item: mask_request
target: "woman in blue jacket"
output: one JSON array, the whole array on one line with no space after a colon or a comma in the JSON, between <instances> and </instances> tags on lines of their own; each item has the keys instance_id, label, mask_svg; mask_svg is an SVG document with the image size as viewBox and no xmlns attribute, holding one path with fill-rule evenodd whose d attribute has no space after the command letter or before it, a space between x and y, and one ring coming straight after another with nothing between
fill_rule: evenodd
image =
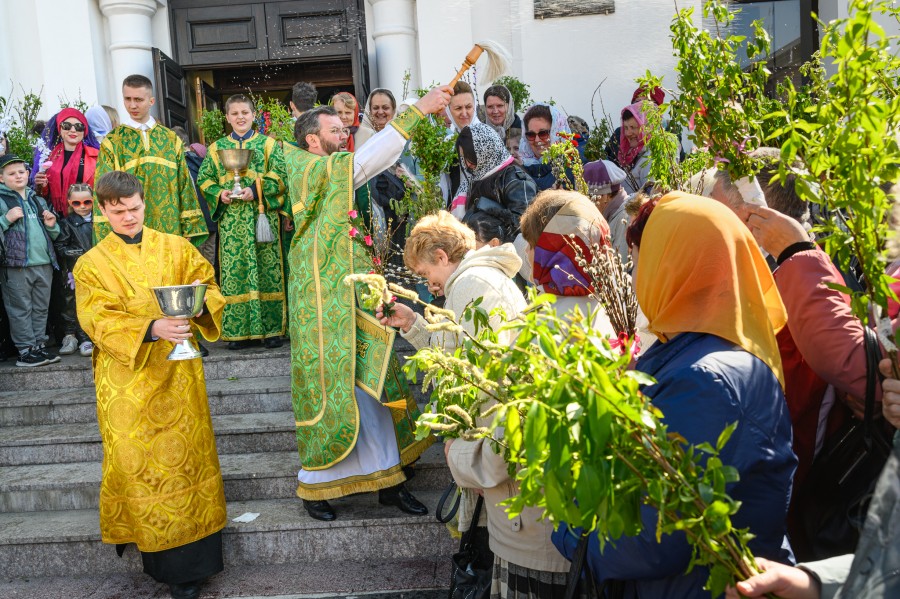
<instances>
[{"instance_id":1,"label":"woman in blue jacket","mask_svg":"<svg viewBox=\"0 0 900 599\"><path fill-rule=\"evenodd\" d=\"M648 219L640 239L635 282L638 302L649 321L649 328L660 340L638 362L636 368L654 377L657 383L642 390L662 412L669 430L683 435L690 444L713 443L729 423L739 422L720 459L738 469L741 480L729 486L728 493L743 505L732 521L736 528L748 527L755 537L749 544L755 555L786 563L794 560L785 536L785 521L796 460L791 448L791 426L783 392L783 373L774 333L786 324L785 311L766 262L747 228L727 207L709 199L675 192L661 199ZM625 597L652 597L707 598L711 595L703 589L709 570L698 567L686 574L692 551L683 534L665 535L656 543L656 511L646 506L642 508L644 531L636 537L621 537L601 552L596 534L589 541L587 563L596 582L621 581ZM564 524L553 535L555 545L571 560L580 531L569 531Z\"/></svg>"}]
</instances>

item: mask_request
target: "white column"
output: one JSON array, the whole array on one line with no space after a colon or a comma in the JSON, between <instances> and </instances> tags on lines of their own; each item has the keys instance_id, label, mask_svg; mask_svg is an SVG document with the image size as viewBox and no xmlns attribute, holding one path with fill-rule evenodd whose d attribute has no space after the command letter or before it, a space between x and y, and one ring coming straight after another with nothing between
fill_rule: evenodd
<instances>
[{"instance_id":1,"label":"white column","mask_svg":"<svg viewBox=\"0 0 900 599\"><path fill-rule=\"evenodd\" d=\"M158 4L157 0L100 0L99 5L104 16L108 19L109 45L113 83L116 90L121 90L121 82L128 76L134 74L144 75L153 80L154 74L152 59L152 18L156 12ZM121 115L126 115L120 94L118 95L117 104Z\"/></svg>"},{"instance_id":2,"label":"white column","mask_svg":"<svg viewBox=\"0 0 900 599\"><path fill-rule=\"evenodd\" d=\"M403 79L405 71L409 69L411 76L409 87L410 92L421 86L417 50L417 34L415 24L415 5L413 0L369 0L373 10L373 27L372 36L374 40L378 75L377 80L378 86L390 89L397 97L398 103L402 101Z\"/></svg>"}]
</instances>

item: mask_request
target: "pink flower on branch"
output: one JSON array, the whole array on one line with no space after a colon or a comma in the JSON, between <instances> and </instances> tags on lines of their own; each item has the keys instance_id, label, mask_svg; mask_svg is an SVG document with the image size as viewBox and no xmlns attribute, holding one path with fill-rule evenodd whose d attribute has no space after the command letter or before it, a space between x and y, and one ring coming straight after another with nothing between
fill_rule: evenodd
<instances>
[{"instance_id":1,"label":"pink flower on branch","mask_svg":"<svg viewBox=\"0 0 900 599\"><path fill-rule=\"evenodd\" d=\"M354 219L358 217L358 213L357 210L351 210L348 212L348 216L352 219Z\"/></svg>"},{"instance_id":2,"label":"pink flower on branch","mask_svg":"<svg viewBox=\"0 0 900 599\"><path fill-rule=\"evenodd\" d=\"M359 233L358 229L355 227L351 227L350 231L349 232L350 237L356 237Z\"/></svg>"},{"instance_id":3,"label":"pink flower on branch","mask_svg":"<svg viewBox=\"0 0 900 599\"><path fill-rule=\"evenodd\" d=\"M364 237L364 241L367 246L372 246L373 244L372 238L371 235L367 235Z\"/></svg>"}]
</instances>

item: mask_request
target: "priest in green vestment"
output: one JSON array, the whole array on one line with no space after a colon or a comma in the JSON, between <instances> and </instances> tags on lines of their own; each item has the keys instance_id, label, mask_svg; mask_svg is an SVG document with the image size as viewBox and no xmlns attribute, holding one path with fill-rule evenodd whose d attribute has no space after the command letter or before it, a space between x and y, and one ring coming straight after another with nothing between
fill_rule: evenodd
<instances>
[{"instance_id":1,"label":"priest in green vestment","mask_svg":"<svg viewBox=\"0 0 900 599\"><path fill-rule=\"evenodd\" d=\"M95 174L95 181L112 170L131 173L141 181L144 190L145 210L145 225L155 230L184 237L198 247L209 235L184 156L184 145L174 132L156 121L149 113L155 102L151 80L141 75L131 75L123 81L123 99L128 115L120 126L109 133L101 144ZM94 232L95 244L108 235L111 229L107 220L99 210L99 202L94 202Z\"/></svg>"},{"instance_id":2,"label":"priest in green vestment","mask_svg":"<svg viewBox=\"0 0 900 599\"><path fill-rule=\"evenodd\" d=\"M250 344L251 340L262 340L267 348L281 347L286 324L284 269L280 236L279 211L283 206L284 183L284 157L278 141L252 130L256 109L251 99L239 93L230 97L225 104L226 118L233 130L229 135L216 141L210 146L198 173L198 184L209 206L212 217L219 225L219 256L221 289L226 301L223 323L222 339L229 342L229 349L240 349ZM234 172L223 167L218 155L218 149L253 149L252 158L246 170L241 173L242 196L233 196ZM262 244L255 238L260 205L274 240Z\"/></svg>"},{"instance_id":3,"label":"priest in green vestment","mask_svg":"<svg viewBox=\"0 0 900 599\"><path fill-rule=\"evenodd\" d=\"M296 231L289 251L289 325L292 355L292 397L301 467L299 472L297 493L311 517L331 521L337 516L327 500L365 491L379 491L379 502L413 514L425 514L428 510L404 488L404 467L417 460L434 439L415 440L415 420L420 414L388 340L370 335L369 316L359 311L355 290L343 282L347 274L369 272L372 264L371 255L350 236L352 211L368 212L369 200L354 191L398 160L413 129L427 114L440 112L449 102L450 88L435 88L374 136L356 154L338 151L347 133L333 108L324 105L302 113L294 128L300 149L286 156L288 199Z\"/></svg>"}]
</instances>

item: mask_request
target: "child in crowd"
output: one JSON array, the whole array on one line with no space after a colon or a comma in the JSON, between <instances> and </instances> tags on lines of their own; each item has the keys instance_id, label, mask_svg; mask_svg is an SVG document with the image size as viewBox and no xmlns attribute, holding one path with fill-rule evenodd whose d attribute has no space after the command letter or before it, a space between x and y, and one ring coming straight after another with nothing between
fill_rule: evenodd
<instances>
[{"instance_id":1,"label":"child in crowd","mask_svg":"<svg viewBox=\"0 0 900 599\"><path fill-rule=\"evenodd\" d=\"M520 152L520 146L522 131L520 128L510 128L507 133L505 143L508 151L515 161L515 163L521 166L523 163Z\"/></svg>"},{"instance_id":2,"label":"child in crowd","mask_svg":"<svg viewBox=\"0 0 900 599\"><path fill-rule=\"evenodd\" d=\"M60 230L56 217L44 201L27 186L29 174L26 162L13 155L0 155L0 228L4 233L6 253L0 272L0 284L3 288L3 299L10 323L11 335L19 355L16 365L20 367L35 367L59 361L59 357L50 355L45 349L47 319L53 269L58 268L52 242L59 234Z\"/></svg>"},{"instance_id":3,"label":"child in crowd","mask_svg":"<svg viewBox=\"0 0 900 599\"><path fill-rule=\"evenodd\" d=\"M81 356L88 357L92 355L93 345L77 320L73 272L76 262L82 255L93 247L92 238L92 226L93 192L90 185L81 183L71 184L68 190L67 202L71 212L60 221L60 234L54 243L63 273L63 295L65 304L62 313L64 336L59 353L67 356L78 350Z\"/></svg>"}]
</instances>

